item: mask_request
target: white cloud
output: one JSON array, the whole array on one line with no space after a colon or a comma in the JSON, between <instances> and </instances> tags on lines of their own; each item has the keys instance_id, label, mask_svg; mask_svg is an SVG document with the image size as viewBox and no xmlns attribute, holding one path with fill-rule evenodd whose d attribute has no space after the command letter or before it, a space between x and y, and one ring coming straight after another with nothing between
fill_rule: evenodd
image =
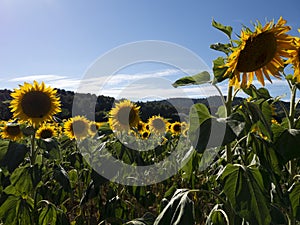
<instances>
[{"instance_id":1,"label":"white cloud","mask_svg":"<svg viewBox=\"0 0 300 225\"><path fill-rule=\"evenodd\" d=\"M66 76L54 75L31 75L29 76L25 76L13 78L8 80L10 82L31 82L35 80L40 81L40 80L43 81L49 81L61 79L66 78Z\"/></svg>"}]
</instances>

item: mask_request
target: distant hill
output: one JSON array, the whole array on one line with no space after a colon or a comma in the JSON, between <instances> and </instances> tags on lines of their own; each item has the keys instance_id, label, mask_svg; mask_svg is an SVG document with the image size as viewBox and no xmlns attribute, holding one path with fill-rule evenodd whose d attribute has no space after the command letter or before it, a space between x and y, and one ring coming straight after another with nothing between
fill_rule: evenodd
<instances>
[{"instance_id":1,"label":"distant hill","mask_svg":"<svg viewBox=\"0 0 300 225\"><path fill-rule=\"evenodd\" d=\"M213 96L206 99L194 99L178 98L174 98L163 100L141 102L139 101L135 103L140 107L141 117L144 122L149 118L154 115L160 115L165 118L167 118L171 121L178 121L180 117L184 117L188 115L191 106L195 103L202 103L209 106L211 112L214 113L218 110L217 109L222 103L220 98ZM98 96L90 94L80 94L82 98L82 101L96 102L95 108L90 110L95 112L95 121L107 121L107 114L110 110L115 102L115 98L101 95L102 96ZM72 105L75 93L72 91L67 91L62 89L58 89L57 92L60 97L62 106L62 111L56 116L62 119L66 119L72 117ZM0 91L0 120L7 120L11 118L12 114L9 108L9 103L12 98L10 95L12 91L5 89ZM276 112L280 120L284 115L283 109L277 104L276 107ZM239 104L244 99L238 97L233 100L233 105ZM288 110L289 104L288 102L282 102ZM297 114L299 115L300 107L298 106ZM180 115L177 113L180 112Z\"/></svg>"}]
</instances>

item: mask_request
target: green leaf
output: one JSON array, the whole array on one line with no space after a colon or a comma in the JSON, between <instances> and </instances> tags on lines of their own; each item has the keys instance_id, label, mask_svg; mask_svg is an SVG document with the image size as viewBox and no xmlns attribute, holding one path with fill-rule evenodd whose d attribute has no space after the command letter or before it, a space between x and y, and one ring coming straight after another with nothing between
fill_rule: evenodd
<instances>
[{"instance_id":1,"label":"green leaf","mask_svg":"<svg viewBox=\"0 0 300 225\"><path fill-rule=\"evenodd\" d=\"M33 200L27 196L23 196L25 197L10 195L1 206L0 209L0 220L1 220L6 224L14 225L25 224L33 224L32 210L33 208Z\"/></svg>"},{"instance_id":2,"label":"green leaf","mask_svg":"<svg viewBox=\"0 0 300 225\"><path fill-rule=\"evenodd\" d=\"M192 144L198 153L203 153L207 149L214 148L228 144L235 140L240 134L243 131L245 124L238 115L232 113L231 117L225 119L220 117L219 119L213 118L199 117L199 124L197 124L197 119L194 115L190 117L190 121L189 138Z\"/></svg>"},{"instance_id":3,"label":"green leaf","mask_svg":"<svg viewBox=\"0 0 300 225\"><path fill-rule=\"evenodd\" d=\"M43 201L48 203L47 205L40 210L39 219L39 224L42 225L55 225L57 220L57 211L56 206L51 203L47 201Z\"/></svg>"},{"instance_id":4,"label":"green leaf","mask_svg":"<svg viewBox=\"0 0 300 225\"><path fill-rule=\"evenodd\" d=\"M2 161L2 160L5 156L7 152L9 144L9 141L5 140L0 140L0 161Z\"/></svg>"},{"instance_id":5,"label":"green leaf","mask_svg":"<svg viewBox=\"0 0 300 225\"><path fill-rule=\"evenodd\" d=\"M223 172L220 177L223 182L224 188L224 192L232 206L242 218L245 218L251 224L265 225L270 224L271 219L268 202L265 196L266 196L265 190L263 182L262 176L258 169L254 166L244 167L241 165L237 165L227 164Z\"/></svg>"},{"instance_id":6,"label":"green leaf","mask_svg":"<svg viewBox=\"0 0 300 225\"><path fill-rule=\"evenodd\" d=\"M266 100L272 98L272 97L267 89L262 87L262 88L257 89L252 83L249 87L245 88L243 88L243 90L246 94L250 96L254 99L264 99Z\"/></svg>"},{"instance_id":7,"label":"green leaf","mask_svg":"<svg viewBox=\"0 0 300 225\"><path fill-rule=\"evenodd\" d=\"M281 133L274 145L275 145L275 150L281 155L284 160L284 162L286 162L290 160L295 158L299 158L300 156L299 145L300 147L300 130L294 129L286 129L285 131Z\"/></svg>"},{"instance_id":8,"label":"green leaf","mask_svg":"<svg viewBox=\"0 0 300 225\"><path fill-rule=\"evenodd\" d=\"M206 71L204 71L202 72L192 76L188 76L181 78L177 80L172 84L175 88L179 86L197 85L198 85L210 82L210 74Z\"/></svg>"},{"instance_id":9,"label":"green leaf","mask_svg":"<svg viewBox=\"0 0 300 225\"><path fill-rule=\"evenodd\" d=\"M11 183L11 185L15 187L18 192L27 194L31 193L41 180L42 174L41 170L38 165L33 165L35 166L26 166L17 168L11 175L10 179Z\"/></svg>"},{"instance_id":10,"label":"green leaf","mask_svg":"<svg viewBox=\"0 0 300 225\"><path fill-rule=\"evenodd\" d=\"M27 152L29 151L29 149L26 145L15 142L0 141L0 166L5 167L7 167L8 171L11 172L12 172L23 162Z\"/></svg>"},{"instance_id":11,"label":"green leaf","mask_svg":"<svg viewBox=\"0 0 300 225\"><path fill-rule=\"evenodd\" d=\"M229 220L227 215L224 210L220 209L218 203L211 211L207 219L206 224L207 225L229 225Z\"/></svg>"},{"instance_id":12,"label":"green leaf","mask_svg":"<svg viewBox=\"0 0 300 225\"><path fill-rule=\"evenodd\" d=\"M225 26L220 23L219 23L214 20L212 22L212 26L226 34L230 39L231 37L232 31L232 27L230 26Z\"/></svg>"},{"instance_id":13,"label":"green leaf","mask_svg":"<svg viewBox=\"0 0 300 225\"><path fill-rule=\"evenodd\" d=\"M135 219L126 223L126 225L152 225L154 223L155 219L154 215L148 212L144 214L143 217Z\"/></svg>"},{"instance_id":14,"label":"green leaf","mask_svg":"<svg viewBox=\"0 0 300 225\"><path fill-rule=\"evenodd\" d=\"M224 58L222 57L218 57L217 59L213 60L213 68L214 78L213 83L219 83L223 81L229 77L230 76L226 76L226 78L224 75L226 72L228 68L229 67L224 67L225 63Z\"/></svg>"},{"instance_id":15,"label":"green leaf","mask_svg":"<svg viewBox=\"0 0 300 225\"><path fill-rule=\"evenodd\" d=\"M288 224L288 221L285 214L280 210L277 206L271 205L270 213L272 218L271 224L273 225L284 224Z\"/></svg>"},{"instance_id":16,"label":"green leaf","mask_svg":"<svg viewBox=\"0 0 300 225\"><path fill-rule=\"evenodd\" d=\"M231 44L227 44L218 43L210 45L210 47L211 49L223 52L226 54L229 54L231 51L230 46L231 48Z\"/></svg>"},{"instance_id":17,"label":"green leaf","mask_svg":"<svg viewBox=\"0 0 300 225\"><path fill-rule=\"evenodd\" d=\"M294 217L298 220L300 220L300 183L294 183L291 188L289 195L290 200L292 207Z\"/></svg>"},{"instance_id":18,"label":"green leaf","mask_svg":"<svg viewBox=\"0 0 300 225\"><path fill-rule=\"evenodd\" d=\"M63 189L67 192L70 192L71 190L71 186L68 174L65 170L61 165L54 165L54 171L53 178L62 185Z\"/></svg>"},{"instance_id":19,"label":"green leaf","mask_svg":"<svg viewBox=\"0 0 300 225\"><path fill-rule=\"evenodd\" d=\"M159 214L154 223L154 225L164 225L168 224L177 225L182 225L193 224L195 223L194 214L194 206L192 201L188 196L189 190L185 189L178 189L174 194L170 201L160 214Z\"/></svg>"}]
</instances>

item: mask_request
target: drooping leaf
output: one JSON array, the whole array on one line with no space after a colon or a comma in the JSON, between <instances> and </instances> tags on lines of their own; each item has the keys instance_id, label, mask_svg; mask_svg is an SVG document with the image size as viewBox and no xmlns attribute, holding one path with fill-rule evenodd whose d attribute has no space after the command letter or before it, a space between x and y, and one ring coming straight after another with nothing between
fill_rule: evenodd
<instances>
[{"instance_id":1,"label":"drooping leaf","mask_svg":"<svg viewBox=\"0 0 300 225\"><path fill-rule=\"evenodd\" d=\"M217 59L213 60L213 69L214 77L213 84L221 82L228 78L230 76L226 76L226 78L224 75L226 72L228 68L229 67L224 67L225 63L225 62L223 57L218 57Z\"/></svg>"},{"instance_id":2,"label":"drooping leaf","mask_svg":"<svg viewBox=\"0 0 300 225\"><path fill-rule=\"evenodd\" d=\"M241 116L233 114L227 118L209 118L206 116L198 117L201 119L197 125L197 119L195 115L191 113L190 121L189 138L192 144L198 153L203 153L205 149L215 148L218 147L223 146L230 143L238 137L244 128L245 124L242 120ZM206 115L206 113L203 114Z\"/></svg>"},{"instance_id":3,"label":"drooping leaf","mask_svg":"<svg viewBox=\"0 0 300 225\"><path fill-rule=\"evenodd\" d=\"M228 54L232 51L230 50L231 44L215 43L217 44L214 44L210 45L210 48L218 51L225 52L223 53Z\"/></svg>"},{"instance_id":4,"label":"drooping leaf","mask_svg":"<svg viewBox=\"0 0 300 225\"><path fill-rule=\"evenodd\" d=\"M25 166L17 168L11 175L10 179L11 181L11 185L15 187L18 192L28 194L34 190L34 189L38 184L41 180L42 176L41 168L37 165L33 165L35 166Z\"/></svg>"},{"instance_id":5,"label":"drooping leaf","mask_svg":"<svg viewBox=\"0 0 300 225\"><path fill-rule=\"evenodd\" d=\"M221 209L219 205L217 205L211 210L210 214L209 214L205 224L208 225L229 225L229 220L227 215L223 209Z\"/></svg>"},{"instance_id":6,"label":"drooping leaf","mask_svg":"<svg viewBox=\"0 0 300 225\"><path fill-rule=\"evenodd\" d=\"M146 213L140 218L135 219L126 223L126 225L152 225L154 223L155 219L154 215L148 212L149 213Z\"/></svg>"},{"instance_id":7,"label":"drooping leaf","mask_svg":"<svg viewBox=\"0 0 300 225\"><path fill-rule=\"evenodd\" d=\"M275 150L281 155L284 160L284 162L286 162L290 160L295 158L299 158L300 156L299 145L300 147L300 130L294 129L286 129L285 131L281 133L274 145L275 145Z\"/></svg>"},{"instance_id":8,"label":"drooping leaf","mask_svg":"<svg viewBox=\"0 0 300 225\"><path fill-rule=\"evenodd\" d=\"M70 192L71 190L71 186L68 174L64 168L60 165L54 165L54 169L53 178L62 185L63 189L67 192Z\"/></svg>"},{"instance_id":9,"label":"drooping leaf","mask_svg":"<svg viewBox=\"0 0 300 225\"><path fill-rule=\"evenodd\" d=\"M174 194L170 201L160 214L159 214L154 223L154 225L164 225L168 224L177 225L182 225L193 224L195 223L194 214L194 206L192 201L188 196L189 190L185 189L178 189Z\"/></svg>"},{"instance_id":10,"label":"drooping leaf","mask_svg":"<svg viewBox=\"0 0 300 225\"><path fill-rule=\"evenodd\" d=\"M55 225L57 220L57 213L56 206L50 203L48 204L46 204L45 207L42 208L39 214L39 224L42 225Z\"/></svg>"},{"instance_id":11,"label":"drooping leaf","mask_svg":"<svg viewBox=\"0 0 300 225\"><path fill-rule=\"evenodd\" d=\"M27 196L24 198L20 196L18 196L10 195L0 207L0 220L4 222L4 224L16 225L23 224L33 224L32 210L33 208L33 199Z\"/></svg>"},{"instance_id":12,"label":"drooping leaf","mask_svg":"<svg viewBox=\"0 0 300 225\"><path fill-rule=\"evenodd\" d=\"M228 198L232 206L242 218L245 218L250 224L254 224L265 225L270 224L271 219L268 202L266 198L265 188L263 182L262 176L258 169L253 166L246 167L237 164L233 165L228 163L220 176L219 176L223 182L224 188L224 192Z\"/></svg>"},{"instance_id":13,"label":"drooping leaf","mask_svg":"<svg viewBox=\"0 0 300 225\"><path fill-rule=\"evenodd\" d=\"M292 207L293 212L293 216L298 220L300 220L300 183L294 183L290 189L289 192L289 196Z\"/></svg>"},{"instance_id":14,"label":"drooping leaf","mask_svg":"<svg viewBox=\"0 0 300 225\"><path fill-rule=\"evenodd\" d=\"M202 84L207 83L211 80L210 75L207 71L203 71L203 72L196 74L197 75L183 77L177 80L172 84L175 88L181 86L195 85L199 85Z\"/></svg>"},{"instance_id":15,"label":"drooping leaf","mask_svg":"<svg viewBox=\"0 0 300 225\"><path fill-rule=\"evenodd\" d=\"M232 31L232 27L230 26L225 26L220 23L219 23L214 20L212 22L212 26L216 28L224 33L230 38L231 38Z\"/></svg>"},{"instance_id":16,"label":"drooping leaf","mask_svg":"<svg viewBox=\"0 0 300 225\"><path fill-rule=\"evenodd\" d=\"M29 151L29 149L26 145L15 142L10 142L2 140L0 142L0 166L5 167L7 167L8 171L12 172L23 162L27 152Z\"/></svg>"}]
</instances>

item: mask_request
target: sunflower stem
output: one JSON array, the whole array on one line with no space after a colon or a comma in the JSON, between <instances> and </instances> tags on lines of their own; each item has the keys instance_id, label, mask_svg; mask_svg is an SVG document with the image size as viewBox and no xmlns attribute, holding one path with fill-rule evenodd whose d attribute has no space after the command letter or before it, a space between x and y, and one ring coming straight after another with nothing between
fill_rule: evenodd
<instances>
[{"instance_id":1,"label":"sunflower stem","mask_svg":"<svg viewBox=\"0 0 300 225\"><path fill-rule=\"evenodd\" d=\"M36 158L35 143L35 133L31 135L31 141L30 156L30 164L32 167L35 163Z\"/></svg>"},{"instance_id":2,"label":"sunflower stem","mask_svg":"<svg viewBox=\"0 0 300 225\"><path fill-rule=\"evenodd\" d=\"M231 114L232 110L232 103L233 87L231 86L229 86L228 91L228 93L226 101L226 110L227 116L228 118ZM228 163L231 163L232 161L232 151L231 144L227 144L226 147L226 159Z\"/></svg>"}]
</instances>

